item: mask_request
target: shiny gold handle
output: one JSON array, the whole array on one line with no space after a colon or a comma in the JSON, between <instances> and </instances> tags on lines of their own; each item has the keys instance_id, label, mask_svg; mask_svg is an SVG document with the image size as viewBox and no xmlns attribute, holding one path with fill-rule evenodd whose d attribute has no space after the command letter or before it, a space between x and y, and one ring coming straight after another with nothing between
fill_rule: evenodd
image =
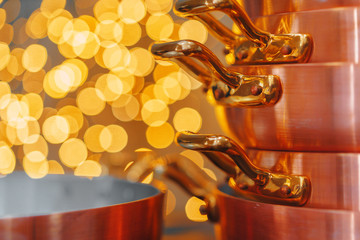
<instances>
[{"instance_id":1,"label":"shiny gold handle","mask_svg":"<svg viewBox=\"0 0 360 240\"><path fill-rule=\"evenodd\" d=\"M236 0L177 0L175 7L175 13L180 16L190 18L194 18L202 22L207 26L211 33L221 41L226 44L232 57L226 59L233 59L228 63L247 64L279 63L300 62L307 62L310 58L312 52L313 44L311 37L306 34L282 34L276 35L263 31L254 25L244 10ZM209 14L213 11L221 11L228 15L235 23L246 37L238 36L220 22Z\"/></svg>"},{"instance_id":2,"label":"shiny gold handle","mask_svg":"<svg viewBox=\"0 0 360 240\"><path fill-rule=\"evenodd\" d=\"M309 200L311 190L310 181L306 176L296 176L273 173L268 170L258 168L250 160L243 149L232 140L226 137L220 135L198 134L187 132L177 133L176 141L179 145L185 148L202 152L217 152L226 154L231 158L242 172L237 174L235 179L233 175L229 183L237 192L245 196L266 202L289 205L302 206ZM210 155L210 160L215 160L211 157ZM222 159L216 159L216 161L220 161ZM251 183L248 178L252 179ZM247 177L243 176L244 173Z\"/></svg>"},{"instance_id":3,"label":"shiny gold handle","mask_svg":"<svg viewBox=\"0 0 360 240\"><path fill-rule=\"evenodd\" d=\"M196 77L204 83L209 90L209 95L210 101L216 103L234 107L257 106L265 106L274 105L280 99L282 92L281 84L279 77L272 75L257 75L249 76L234 72L229 72L226 68L212 52L205 46L195 41L189 40L182 40L173 42L152 44L151 51L157 60L170 60L178 62L188 70L199 77ZM190 58L198 60L210 69L210 73L196 62ZM212 81L212 77L211 73L213 74L216 81Z\"/></svg>"},{"instance_id":4,"label":"shiny gold handle","mask_svg":"<svg viewBox=\"0 0 360 240\"><path fill-rule=\"evenodd\" d=\"M133 181L142 181L144 177L150 172L154 171L155 175L159 178L167 178L177 183L185 190L189 193L205 201L206 202L205 211L208 217L212 221L217 221L219 217L218 209L216 204L217 186L216 182L212 179L193 162L185 157L177 154L173 154L160 157L151 156L140 159L128 168L126 172L127 179Z\"/></svg>"}]
</instances>

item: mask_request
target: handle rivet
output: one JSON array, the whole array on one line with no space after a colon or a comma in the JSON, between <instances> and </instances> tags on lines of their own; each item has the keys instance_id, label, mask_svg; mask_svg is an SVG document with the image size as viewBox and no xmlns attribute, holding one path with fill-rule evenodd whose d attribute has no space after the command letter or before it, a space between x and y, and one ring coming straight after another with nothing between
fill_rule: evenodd
<instances>
[{"instance_id":1,"label":"handle rivet","mask_svg":"<svg viewBox=\"0 0 360 240\"><path fill-rule=\"evenodd\" d=\"M283 185L280 189L281 194L286 195L287 196L291 194L291 190L289 186L285 185Z\"/></svg>"},{"instance_id":2,"label":"handle rivet","mask_svg":"<svg viewBox=\"0 0 360 240\"><path fill-rule=\"evenodd\" d=\"M203 215L207 215L207 209L206 205L201 205L199 209L200 214Z\"/></svg>"},{"instance_id":3,"label":"handle rivet","mask_svg":"<svg viewBox=\"0 0 360 240\"><path fill-rule=\"evenodd\" d=\"M225 95L224 91L218 88L217 88L213 90L214 96L215 99L218 100L219 100L225 97Z\"/></svg>"},{"instance_id":4,"label":"handle rivet","mask_svg":"<svg viewBox=\"0 0 360 240\"><path fill-rule=\"evenodd\" d=\"M252 86L250 90L251 90L251 94L255 96L257 96L261 94L263 90L263 88L261 86L255 85L253 86Z\"/></svg>"},{"instance_id":5,"label":"handle rivet","mask_svg":"<svg viewBox=\"0 0 360 240\"><path fill-rule=\"evenodd\" d=\"M281 49L280 51L282 55L287 55L291 54L292 50L292 48L290 46L286 45L284 45Z\"/></svg>"}]
</instances>

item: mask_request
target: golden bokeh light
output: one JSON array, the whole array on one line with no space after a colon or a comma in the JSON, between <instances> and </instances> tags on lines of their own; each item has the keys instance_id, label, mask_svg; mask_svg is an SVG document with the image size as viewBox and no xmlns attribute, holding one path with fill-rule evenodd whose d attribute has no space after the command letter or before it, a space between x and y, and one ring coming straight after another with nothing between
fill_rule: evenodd
<instances>
[{"instance_id":1,"label":"golden bokeh light","mask_svg":"<svg viewBox=\"0 0 360 240\"><path fill-rule=\"evenodd\" d=\"M32 152L33 152L37 151L42 153L43 156L47 157L48 155L48 145L45 139L40 135L41 136L38 136L37 140L31 143L24 143L23 148L24 155L26 155Z\"/></svg>"},{"instance_id":2,"label":"golden bokeh light","mask_svg":"<svg viewBox=\"0 0 360 240\"><path fill-rule=\"evenodd\" d=\"M105 127L106 126L100 125L94 125L89 128L86 131L84 135L84 141L86 145L89 150L96 153L101 152L102 152L105 150L100 142L100 135Z\"/></svg>"},{"instance_id":3,"label":"golden bokeh light","mask_svg":"<svg viewBox=\"0 0 360 240\"><path fill-rule=\"evenodd\" d=\"M171 9L173 4L173 0L145 0L146 7L148 12L152 15L162 15L168 13Z\"/></svg>"},{"instance_id":4,"label":"golden bokeh light","mask_svg":"<svg viewBox=\"0 0 360 240\"><path fill-rule=\"evenodd\" d=\"M25 71L25 73L23 75L23 87L26 92L39 94L40 93L43 91L43 82L46 74L44 70L43 69L38 72L32 73L34 72Z\"/></svg>"},{"instance_id":5,"label":"golden bokeh light","mask_svg":"<svg viewBox=\"0 0 360 240\"><path fill-rule=\"evenodd\" d=\"M191 150L186 150L180 153L180 154L186 157L192 161L201 168L205 167L204 166L204 160L202 156L199 152Z\"/></svg>"},{"instance_id":6,"label":"golden bokeh light","mask_svg":"<svg viewBox=\"0 0 360 240\"><path fill-rule=\"evenodd\" d=\"M14 171L16 160L15 155L11 148L9 146L5 145L2 143L0 147L0 157L1 155L0 162L0 173L3 174L8 174Z\"/></svg>"},{"instance_id":7,"label":"golden bokeh light","mask_svg":"<svg viewBox=\"0 0 360 240\"><path fill-rule=\"evenodd\" d=\"M70 134L74 134L76 133L83 127L84 119L83 115L79 108L78 108L74 106L68 105L63 107L58 111L58 115L64 117L67 121L69 125L69 132Z\"/></svg>"},{"instance_id":8,"label":"golden bokeh light","mask_svg":"<svg viewBox=\"0 0 360 240\"><path fill-rule=\"evenodd\" d=\"M50 18L54 13L57 10L65 8L66 2L66 0L55 0L57 1L51 0L43 0L41 4L40 9L45 15L45 16Z\"/></svg>"},{"instance_id":9,"label":"golden bokeh light","mask_svg":"<svg viewBox=\"0 0 360 240\"><path fill-rule=\"evenodd\" d=\"M47 160L46 159L42 161L38 162L31 161L31 160L24 156L23 163L24 170L30 178L38 179L41 178L45 177L48 173L49 169L49 165Z\"/></svg>"},{"instance_id":10,"label":"golden bokeh light","mask_svg":"<svg viewBox=\"0 0 360 240\"><path fill-rule=\"evenodd\" d=\"M44 137L49 143L58 144L64 142L68 137L70 133L70 127L68 122L65 117L59 116L51 116L44 121L42 128L42 132Z\"/></svg>"},{"instance_id":11,"label":"golden bokeh light","mask_svg":"<svg viewBox=\"0 0 360 240\"><path fill-rule=\"evenodd\" d=\"M149 126L146 132L146 137L149 144L153 147L159 149L167 148L169 146L173 143L175 134L173 127L168 123L167 122L162 125L157 127L153 127Z\"/></svg>"},{"instance_id":12,"label":"golden bokeh light","mask_svg":"<svg viewBox=\"0 0 360 240\"><path fill-rule=\"evenodd\" d=\"M66 166L72 168L74 168L78 166L87 159L88 154L86 145L85 144L81 139L73 138L66 140L61 146L59 150L59 156L62 163Z\"/></svg>"},{"instance_id":13,"label":"golden bokeh light","mask_svg":"<svg viewBox=\"0 0 360 240\"><path fill-rule=\"evenodd\" d=\"M201 43L205 43L207 40L208 36L208 32L205 26L200 22L196 20L188 20L182 24L179 30L179 38L182 39L188 39L197 41Z\"/></svg>"},{"instance_id":14,"label":"golden bokeh light","mask_svg":"<svg viewBox=\"0 0 360 240\"><path fill-rule=\"evenodd\" d=\"M179 109L177 102L186 98L192 90L199 88L202 84L171 62L155 61L148 47L154 41L168 41L189 38L205 43L208 33L202 24L193 20L175 23L170 12L173 5L173 0L76 0L73 4L65 0L43 0L24 16L22 8L31 8L19 0L4 1L0 10L0 153L3 157L0 161L0 174L8 174L15 170L16 156L30 178L41 178L49 174L63 174L71 168L76 176L94 177L109 173L104 159L124 154L139 140L155 149L165 149L173 143L174 129L197 131L201 128L201 119L195 109L189 110ZM176 200L170 191L167 206L167 215L174 209ZM203 167L201 155L186 152L182 155L191 158ZM143 182L150 183L154 177L151 173ZM168 123L170 114L175 114L172 122Z\"/></svg>"},{"instance_id":15,"label":"golden bokeh light","mask_svg":"<svg viewBox=\"0 0 360 240\"><path fill-rule=\"evenodd\" d=\"M176 198L174 194L171 190L168 189L166 195L166 213L165 211L166 215L167 215L171 214L174 210L176 206Z\"/></svg>"},{"instance_id":16,"label":"golden bokeh light","mask_svg":"<svg viewBox=\"0 0 360 240\"><path fill-rule=\"evenodd\" d=\"M74 174L76 176L95 177L99 177L101 174L102 170L101 166L98 162L91 160L87 160L83 162L75 169Z\"/></svg>"},{"instance_id":17,"label":"golden bokeh light","mask_svg":"<svg viewBox=\"0 0 360 240\"><path fill-rule=\"evenodd\" d=\"M208 220L208 219L207 215L202 215L200 212L200 207L202 206L206 206L206 203L202 200L196 197L191 197L187 202L185 208L186 215L191 221L198 222L204 222Z\"/></svg>"},{"instance_id":18,"label":"golden bokeh light","mask_svg":"<svg viewBox=\"0 0 360 240\"><path fill-rule=\"evenodd\" d=\"M149 17L146 23L146 31L149 37L154 40L157 41L163 41L168 39L171 35L174 29L174 22L172 18L167 14L163 14L165 15L153 15Z\"/></svg>"},{"instance_id":19,"label":"golden bokeh light","mask_svg":"<svg viewBox=\"0 0 360 240\"><path fill-rule=\"evenodd\" d=\"M133 95L127 94L123 94L115 101L111 104L112 110L113 115L119 120L124 122L128 122L134 120L135 118L139 113L140 109L140 105L137 99Z\"/></svg>"},{"instance_id":20,"label":"golden bokeh light","mask_svg":"<svg viewBox=\"0 0 360 240\"><path fill-rule=\"evenodd\" d=\"M4 9L0 8L0 29L3 27L6 21L6 11Z\"/></svg>"},{"instance_id":21,"label":"golden bokeh light","mask_svg":"<svg viewBox=\"0 0 360 240\"><path fill-rule=\"evenodd\" d=\"M6 43L2 42L0 42L0 70L4 69L7 65L10 59L10 51L9 47Z\"/></svg>"},{"instance_id":22,"label":"golden bokeh light","mask_svg":"<svg viewBox=\"0 0 360 240\"><path fill-rule=\"evenodd\" d=\"M175 115L173 119L173 123L175 128L177 132L185 131L198 132L200 129L202 125L202 118L200 114L195 109L191 108L183 108L179 110L178 110Z\"/></svg>"},{"instance_id":23,"label":"golden bokeh light","mask_svg":"<svg viewBox=\"0 0 360 240\"><path fill-rule=\"evenodd\" d=\"M128 135L125 129L122 127L118 125L109 125L103 129L100 135L100 141L101 145L106 146L105 150L108 152L113 153L119 152L127 145L128 141ZM104 137L107 138L107 136L110 136L110 139L104 139ZM108 144L104 143L108 141Z\"/></svg>"},{"instance_id":24,"label":"golden bokeh light","mask_svg":"<svg viewBox=\"0 0 360 240\"><path fill-rule=\"evenodd\" d=\"M123 86L122 82L116 75L112 74L102 74L97 80L95 85L96 89L100 90L104 97L106 101L111 102L117 100L121 95L123 91Z\"/></svg>"},{"instance_id":25,"label":"golden bokeh light","mask_svg":"<svg viewBox=\"0 0 360 240\"><path fill-rule=\"evenodd\" d=\"M121 20L125 23L132 24L140 21L145 17L146 13L146 9L144 4L143 1L139 0L122 0L119 5L118 8L118 14Z\"/></svg>"},{"instance_id":26,"label":"golden bokeh light","mask_svg":"<svg viewBox=\"0 0 360 240\"><path fill-rule=\"evenodd\" d=\"M47 60L47 51L45 47L41 45L37 44L32 44L26 48L23 54L22 61L22 63L25 69L31 72L37 72L41 70L44 66Z\"/></svg>"},{"instance_id":27,"label":"golden bokeh light","mask_svg":"<svg viewBox=\"0 0 360 240\"><path fill-rule=\"evenodd\" d=\"M49 168L48 170L48 174L65 174L65 172L63 168L60 163L55 160L49 160L48 163Z\"/></svg>"},{"instance_id":28,"label":"golden bokeh light","mask_svg":"<svg viewBox=\"0 0 360 240\"><path fill-rule=\"evenodd\" d=\"M103 111L105 107L105 97L101 91L95 88L84 88L86 89L81 90L77 96L76 102L79 108L84 114L92 116L96 115Z\"/></svg>"},{"instance_id":29,"label":"golden bokeh light","mask_svg":"<svg viewBox=\"0 0 360 240\"><path fill-rule=\"evenodd\" d=\"M157 99L153 99L146 102L143 106L141 110L141 115L144 122L148 125L153 127L157 127L162 125L168 120L169 114L169 109L167 105L162 101Z\"/></svg>"},{"instance_id":30,"label":"golden bokeh light","mask_svg":"<svg viewBox=\"0 0 360 240\"><path fill-rule=\"evenodd\" d=\"M207 168L203 168L203 171L211 178L216 181L217 181L217 179L216 175L212 170Z\"/></svg>"}]
</instances>

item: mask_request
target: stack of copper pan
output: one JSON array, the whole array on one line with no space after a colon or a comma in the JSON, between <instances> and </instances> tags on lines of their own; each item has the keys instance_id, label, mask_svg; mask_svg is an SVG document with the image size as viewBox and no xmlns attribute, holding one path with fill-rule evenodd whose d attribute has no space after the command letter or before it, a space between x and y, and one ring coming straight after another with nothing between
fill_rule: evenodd
<instances>
[{"instance_id":1,"label":"stack of copper pan","mask_svg":"<svg viewBox=\"0 0 360 240\"><path fill-rule=\"evenodd\" d=\"M204 191L191 191L209 203L205 209L210 217L219 222L217 226L220 239L360 239L360 67L359 63L360 51L360 0L179 0L174 8L177 15L202 21L225 46L230 68L224 67L214 54L202 44L188 40L152 45L152 52L159 59L169 59L177 62L203 82L208 91L207 97L215 106L219 123L229 137L180 132L177 137L178 144L186 148L200 151L229 175L228 185L235 192L233 197L215 189L212 184L204 185ZM235 33L212 16L213 11L222 11L230 17L241 31L242 35ZM244 9L250 10L251 21Z\"/></svg>"}]
</instances>

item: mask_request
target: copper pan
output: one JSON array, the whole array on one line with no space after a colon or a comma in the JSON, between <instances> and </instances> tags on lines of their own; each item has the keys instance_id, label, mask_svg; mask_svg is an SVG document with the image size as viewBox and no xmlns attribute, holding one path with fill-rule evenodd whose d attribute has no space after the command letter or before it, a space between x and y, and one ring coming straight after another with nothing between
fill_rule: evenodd
<instances>
[{"instance_id":1,"label":"copper pan","mask_svg":"<svg viewBox=\"0 0 360 240\"><path fill-rule=\"evenodd\" d=\"M345 8L341 8L327 9L315 11L308 11L291 13L260 17L255 20L255 25L264 30L276 34L299 33L305 33L311 35L314 42L313 54L309 62L352 62L359 63L359 51L358 47L360 40L358 35L360 19L358 18L360 7L347 7Z\"/></svg>"},{"instance_id":2,"label":"copper pan","mask_svg":"<svg viewBox=\"0 0 360 240\"><path fill-rule=\"evenodd\" d=\"M360 83L360 65L353 63L323 63L301 64L234 66L229 69L222 65L213 53L203 45L194 41L184 40L168 43L154 44L151 49L157 59L177 61L191 74L203 82L208 90L209 101L215 103L218 120L225 132L247 148L274 150L337 152L360 152L359 142L360 130L359 126L360 116L360 108L358 108ZM194 60L200 60L208 69L204 67Z\"/></svg>"},{"instance_id":3,"label":"copper pan","mask_svg":"<svg viewBox=\"0 0 360 240\"><path fill-rule=\"evenodd\" d=\"M301 152L290 152L251 150L245 151L233 141L225 136L210 134L197 134L189 133L178 133L176 140L179 145L187 149L199 151L205 155L216 165L230 177L229 184L239 194L245 198L252 199L263 202L267 202L286 205L303 205L309 208L338 209L347 210L360 211L360 194L359 174L360 168L360 155L353 153L323 153ZM268 180L258 183L258 177L254 177L252 172L265 176ZM271 202L266 200L264 194L273 197ZM274 194L278 191L284 194ZM254 169L249 172L249 168Z\"/></svg>"},{"instance_id":4,"label":"copper pan","mask_svg":"<svg viewBox=\"0 0 360 240\"><path fill-rule=\"evenodd\" d=\"M162 228L162 213L163 193L152 186L129 182L108 177L95 178L91 181L72 176L48 176L40 180L31 180L23 173L18 172L0 179L0 188L2 193L0 199L0 239L13 240L25 240L73 239L80 240L133 239L160 239Z\"/></svg>"},{"instance_id":5,"label":"copper pan","mask_svg":"<svg viewBox=\"0 0 360 240\"><path fill-rule=\"evenodd\" d=\"M360 223L360 213L356 211L333 209L321 209L302 207L294 207L269 204L258 202L245 200L241 198L233 196L233 192L228 186L224 186L218 189L215 181L213 180L194 163L187 158L171 155L162 157L162 161L154 161L156 166L154 167L158 177L162 176L172 180L179 184L189 193L205 201L205 205L201 206L199 210L202 214L207 215L210 220L216 223L216 232L218 239L229 240L237 239L256 240L260 239L275 240L286 240L290 239L301 240L323 239L330 240L339 240L358 239L360 236L360 229L357 227ZM141 175L138 168L137 175Z\"/></svg>"},{"instance_id":6,"label":"copper pan","mask_svg":"<svg viewBox=\"0 0 360 240\"><path fill-rule=\"evenodd\" d=\"M360 78L360 68L359 64L334 63L332 64L303 64L291 65L243 66L233 67L232 70L248 74L274 74L280 77L283 89L283 96L275 106L263 108L234 108L223 106L217 106L216 111L219 122L227 134L236 139L239 143L248 148L275 150L337 152L360 152L359 140L360 130L359 126L360 116L360 109L357 105L360 100Z\"/></svg>"},{"instance_id":7,"label":"copper pan","mask_svg":"<svg viewBox=\"0 0 360 240\"><path fill-rule=\"evenodd\" d=\"M360 6L360 0L238 0L243 6L247 11L252 18L255 18L260 16L271 15L280 13L295 12L300 11L317 10L322 9L343 7L352 6Z\"/></svg>"}]
</instances>

